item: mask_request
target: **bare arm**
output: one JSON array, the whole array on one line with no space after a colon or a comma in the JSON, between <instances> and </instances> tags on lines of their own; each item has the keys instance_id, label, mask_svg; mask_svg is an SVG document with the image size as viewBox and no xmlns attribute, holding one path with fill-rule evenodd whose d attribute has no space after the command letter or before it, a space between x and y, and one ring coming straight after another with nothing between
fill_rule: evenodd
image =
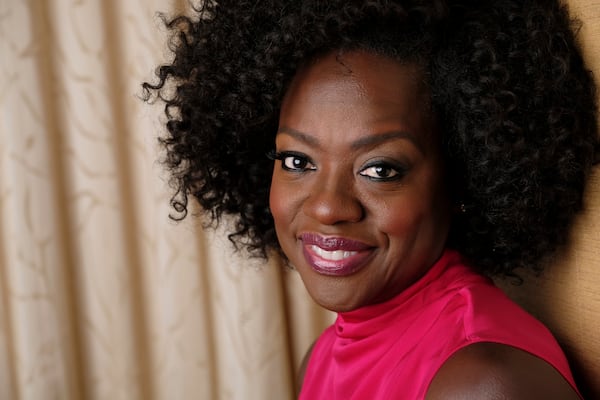
<instances>
[{"instance_id":1,"label":"bare arm","mask_svg":"<svg viewBox=\"0 0 600 400\"><path fill-rule=\"evenodd\" d=\"M437 373L431 384L426 397L427 400L469 400L473 399L542 400L576 400L580 398L564 378L550 365L541 359L521 350L505 345L490 343L482 343L469 346L459 351L448 360Z\"/></svg>"}]
</instances>

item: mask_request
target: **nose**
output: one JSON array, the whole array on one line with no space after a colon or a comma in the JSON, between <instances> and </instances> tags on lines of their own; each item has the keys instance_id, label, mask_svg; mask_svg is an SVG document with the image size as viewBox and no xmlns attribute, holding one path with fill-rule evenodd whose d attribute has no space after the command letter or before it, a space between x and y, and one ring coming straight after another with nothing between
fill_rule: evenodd
<instances>
[{"instance_id":1,"label":"nose","mask_svg":"<svg viewBox=\"0 0 600 400\"><path fill-rule=\"evenodd\" d=\"M319 180L309 189L310 191L305 199L303 206L305 215L310 217L325 225L332 225L344 223L358 222L364 218L365 211L363 206L355 192L353 185L346 180L337 179L337 180Z\"/></svg>"}]
</instances>

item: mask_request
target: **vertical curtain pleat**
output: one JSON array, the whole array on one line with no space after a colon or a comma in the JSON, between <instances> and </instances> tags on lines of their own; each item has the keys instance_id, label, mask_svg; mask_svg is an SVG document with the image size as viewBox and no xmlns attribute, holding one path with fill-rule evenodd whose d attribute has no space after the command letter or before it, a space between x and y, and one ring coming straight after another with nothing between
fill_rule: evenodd
<instances>
[{"instance_id":1,"label":"vertical curtain pleat","mask_svg":"<svg viewBox=\"0 0 600 400\"><path fill-rule=\"evenodd\" d=\"M161 105L150 106L140 101L140 82L153 79L155 65L170 58L165 44L168 33L155 13L181 11L187 2L94 0L66 1L0 0L0 111L0 335L0 399L278 399L293 398L295 370L309 345L332 316L316 308L303 290L297 274L273 260L267 263L233 251L224 226L215 231L202 229L202 219L195 210L185 222L176 224L168 219L170 190L160 163L156 136L162 132Z\"/></svg>"},{"instance_id":2,"label":"vertical curtain pleat","mask_svg":"<svg viewBox=\"0 0 600 400\"><path fill-rule=\"evenodd\" d=\"M187 8L187 0L0 0L0 399L120 400L203 399L293 399L296 371L308 347L334 316L317 307L309 298L297 274L274 257L268 262L234 251L226 236L227 220L217 230L203 229L201 213L193 208L186 222L169 221L169 187L156 138L163 130L162 104L149 105L140 100L142 81L153 80L156 63L168 62L167 33L156 12L172 13ZM597 277L583 260L597 259L597 227L589 225L581 230L592 239L578 246L570 260L579 268L565 280L573 285L552 291L568 298L571 291L591 293L577 303L583 311L569 310L587 332L595 325L590 317L598 313L596 290L586 284ZM596 354L578 345L582 336L559 320L555 328L583 361L586 378L596 367L587 354ZM576 0L573 6L584 19L600 14L595 2ZM594 41L587 41L588 58L596 67L600 62Z\"/></svg>"},{"instance_id":3,"label":"vertical curtain pleat","mask_svg":"<svg viewBox=\"0 0 600 400\"><path fill-rule=\"evenodd\" d=\"M26 3L15 3L3 8L3 68L4 76L2 148L4 162L2 170L2 227L4 242L3 266L9 319L6 328L11 339L11 378L15 385L0 389L10 396L25 398L52 398L80 396L80 348L76 312L78 304L74 297L73 260L71 253L67 184L62 160L59 156L63 149L63 122L60 110L55 100L58 89L55 68L55 54L50 45L53 41L50 15L44 4L32 8Z\"/></svg>"}]
</instances>

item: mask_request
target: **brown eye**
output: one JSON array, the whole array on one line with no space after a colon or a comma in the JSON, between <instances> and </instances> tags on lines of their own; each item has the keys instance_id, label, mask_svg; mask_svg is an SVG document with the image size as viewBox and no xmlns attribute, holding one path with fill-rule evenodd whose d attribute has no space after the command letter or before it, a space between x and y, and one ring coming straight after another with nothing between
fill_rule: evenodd
<instances>
[{"instance_id":1,"label":"brown eye","mask_svg":"<svg viewBox=\"0 0 600 400\"><path fill-rule=\"evenodd\" d=\"M375 181L389 181L399 179L403 177L405 173L405 169L394 166L387 164L381 163L379 164L370 165L362 169L359 173L360 175L368 178Z\"/></svg>"},{"instance_id":2,"label":"brown eye","mask_svg":"<svg viewBox=\"0 0 600 400\"><path fill-rule=\"evenodd\" d=\"M285 157L282 161L284 168L291 170L300 170L305 169L308 164L308 160L305 160L307 159L296 156L287 156L289 157Z\"/></svg>"},{"instance_id":3,"label":"brown eye","mask_svg":"<svg viewBox=\"0 0 600 400\"><path fill-rule=\"evenodd\" d=\"M309 170L315 170L316 168L307 156L300 153L290 152L280 152L275 154L274 159L280 160L282 169L293 172L301 172Z\"/></svg>"}]
</instances>

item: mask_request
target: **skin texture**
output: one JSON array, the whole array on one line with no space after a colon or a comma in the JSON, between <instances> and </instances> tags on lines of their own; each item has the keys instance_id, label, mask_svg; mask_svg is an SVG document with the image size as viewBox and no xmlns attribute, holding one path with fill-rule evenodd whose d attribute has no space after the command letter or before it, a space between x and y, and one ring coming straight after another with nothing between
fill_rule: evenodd
<instances>
[{"instance_id":1,"label":"skin texture","mask_svg":"<svg viewBox=\"0 0 600 400\"><path fill-rule=\"evenodd\" d=\"M479 400L483 399L494 400L579 400L578 396L565 379L550 365L544 361L528 353L509 346L493 343L479 343L466 347L455 354L447 361L437 373L427 391L426 400ZM306 369L314 344L313 343L303 358L298 377L299 387L298 392L299 396Z\"/></svg>"},{"instance_id":2,"label":"skin texture","mask_svg":"<svg viewBox=\"0 0 600 400\"><path fill-rule=\"evenodd\" d=\"M147 98L164 104L166 131L160 139L173 190L171 217L181 220L187 214L189 201L199 204L208 225L217 226L222 217L228 216L229 239L240 248L267 259L274 252L281 253L268 203L273 164L265 155L273 149L282 99L299 67L315 56L334 49L374 51L405 63L417 63L423 68L445 142L444 151L455 190L462 189L456 203L464 203L466 212L454 219L447 241L484 275L503 277L524 269L541 269L546 258L568 241L568 230L581 207L584 185L593 159L599 160L594 81L579 52L566 4L558 1L487 0L483 1L368 1L322 0L283 1L210 0L201 2L188 16L177 15L165 21L172 35L169 41L173 61L157 68L157 82L143 84Z\"/></svg>"},{"instance_id":3,"label":"skin texture","mask_svg":"<svg viewBox=\"0 0 600 400\"><path fill-rule=\"evenodd\" d=\"M366 52L351 52L343 54L330 53L300 69L286 95L281 112L279 131L276 139L277 161L274 167L270 201L278 237L285 252L300 274L310 294L318 304L333 311L342 312L386 300L398 294L426 272L441 254L446 240L451 214L438 135L428 106L427 93L419 68ZM485 343L470 346L458 352L445 363L432 382L427 399L577 399L576 394L559 374L544 361L508 346ZM306 232L327 237L342 237L368 244L368 255L358 271L344 276L332 276L315 271L305 254L302 236ZM387 162L377 166L396 165L397 170L373 167L374 160ZM301 383L310 354L309 349L300 372ZM382 181L370 178L382 176L396 178Z\"/></svg>"},{"instance_id":4,"label":"skin texture","mask_svg":"<svg viewBox=\"0 0 600 400\"><path fill-rule=\"evenodd\" d=\"M579 398L572 388L556 370L544 361L523 351L504 345L489 343L479 343L467 347L459 351L447 361L436 375L427 393L426 400L477 400L482 399L499 400L503 399L518 400L574 400Z\"/></svg>"},{"instance_id":5,"label":"skin texture","mask_svg":"<svg viewBox=\"0 0 600 400\"><path fill-rule=\"evenodd\" d=\"M493 343L478 343L461 349L449 359L436 374L426 394L426 400L479 400L483 399L496 400L579 400L578 396L565 379L550 365L544 361L528 353L509 346ZM298 393L299 395L307 365L314 346L314 342L303 358L298 377L299 386Z\"/></svg>"},{"instance_id":6,"label":"skin texture","mask_svg":"<svg viewBox=\"0 0 600 400\"><path fill-rule=\"evenodd\" d=\"M545 258L566 242L573 218L582 207L582 194L590 166L600 153L596 123L595 85L581 58L564 1L502 1L362 2L306 0L300 2L204 1L194 16L176 16L165 22L172 33L173 62L157 68L157 82L143 84L148 98L164 102L167 133L161 140L174 191L172 202L175 220L186 217L188 200L195 199L215 227L223 215L234 218L229 238L237 245L265 258L285 247L314 298L330 309L342 310L385 299L415 280L439 254L435 247L425 256L423 235L412 235L428 225L399 202L401 192L409 205L413 186L398 186L397 190L373 190L356 176L357 169L346 169L349 178L339 182L333 178L355 154L328 144L313 156L317 169L296 175L281 170L281 160L275 163L272 205L268 207L271 163L264 155L272 149L283 97L299 67L315 55L334 49L374 49L392 58L419 64L426 71L432 102L444 134L446 166L452 167L456 200L465 204L465 213L453 219L447 241L484 275L509 276L520 268L540 269ZM386 250L386 239L404 237L405 246L422 244L412 259L357 271L367 279L321 277L308 269L293 232L322 229L322 234L372 240ZM337 134L353 134L352 129L325 125L339 109L314 121L300 120L302 126L310 122ZM406 220L383 219L387 205L396 205ZM438 197L441 216L448 212L445 192ZM379 75L384 64L380 57L369 64ZM360 114L338 115L340 125L357 118ZM281 246L271 217L279 217ZM398 83L393 79L379 84L385 90ZM278 134L278 151L286 139ZM388 194L372 202L377 191ZM423 193L421 199L432 200L431 193ZM363 222L374 220L378 224L370 227ZM425 201L419 207L432 207Z\"/></svg>"},{"instance_id":7,"label":"skin texture","mask_svg":"<svg viewBox=\"0 0 600 400\"><path fill-rule=\"evenodd\" d=\"M450 211L438 134L428 104L428 92L419 69L412 64L404 65L382 56L358 51L346 53L330 53L303 67L295 77L284 99L276 142L276 149L279 155L274 167L270 197L270 203L278 238L285 253L296 268L313 299L322 306L332 311L341 312L384 301L398 294L424 274L440 256L445 244L450 221ZM304 252L311 249L302 238L303 234L315 234L323 238L342 238L360 242L368 247L360 252L361 260L358 271L342 276L332 276L315 271Z\"/></svg>"},{"instance_id":8,"label":"skin texture","mask_svg":"<svg viewBox=\"0 0 600 400\"><path fill-rule=\"evenodd\" d=\"M182 219L187 214L188 200L196 200L215 227L224 215L234 219L229 237L239 247L266 258L274 252L286 252L299 271L313 297L330 309L343 310L385 299L410 284L440 255L435 243L445 241L444 222L437 238L427 233L427 217L413 214L433 207L442 220L449 218L447 194L420 193L421 209L402 206L415 203L417 168L412 168L403 187L398 181L385 182L386 191L373 181L362 181L352 163L356 153L327 143L313 156L316 169L295 175L281 169L281 160L275 163L271 208L269 198L272 164L264 155L272 149L283 97L299 67L316 55L335 49L373 49L394 59L417 63L427 72L426 79L444 138L444 153L451 178L454 198L465 205L465 212L453 218L447 242L482 273L491 276L510 276L521 268L539 270L556 249L567 242L569 229L582 204L583 189L592 163L600 160L594 82L581 57L566 4L558 1L445 1L417 2L381 1L353 2L333 0L271 1L222 0L202 2L191 16L178 15L165 21L172 34L169 44L173 61L157 69L157 82L143 84L147 97L165 103L166 134L161 140L174 191L173 218ZM325 235L346 235L377 247L380 260L348 277L323 277L310 269L299 249L297 234L306 229ZM355 125L346 130L343 126L362 114L337 115L335 110L312 121L300 120L300 125L315 124L319 138L327 132L352 136ZM399 257L412 246L411 257L393 259L382 255L396 252ZM377 75L382 72L384 62L380 58L370 63ZM491 366L466 356L480 372ZM387 218L394 206L404 219ZM291 139L278 134L278 150ZM386 91L398 81L378 82ZM419 155L408 143L400 150ZM511 363L499 374L519 369ZM420 103L415 90L410 107ZM277 237L272 217L279 218ZM336 115L339 125L326 126ZM370 94L358 87L354 93ZM427 240L432 250L426 254Z\"/></svg>"}]
</instances>

